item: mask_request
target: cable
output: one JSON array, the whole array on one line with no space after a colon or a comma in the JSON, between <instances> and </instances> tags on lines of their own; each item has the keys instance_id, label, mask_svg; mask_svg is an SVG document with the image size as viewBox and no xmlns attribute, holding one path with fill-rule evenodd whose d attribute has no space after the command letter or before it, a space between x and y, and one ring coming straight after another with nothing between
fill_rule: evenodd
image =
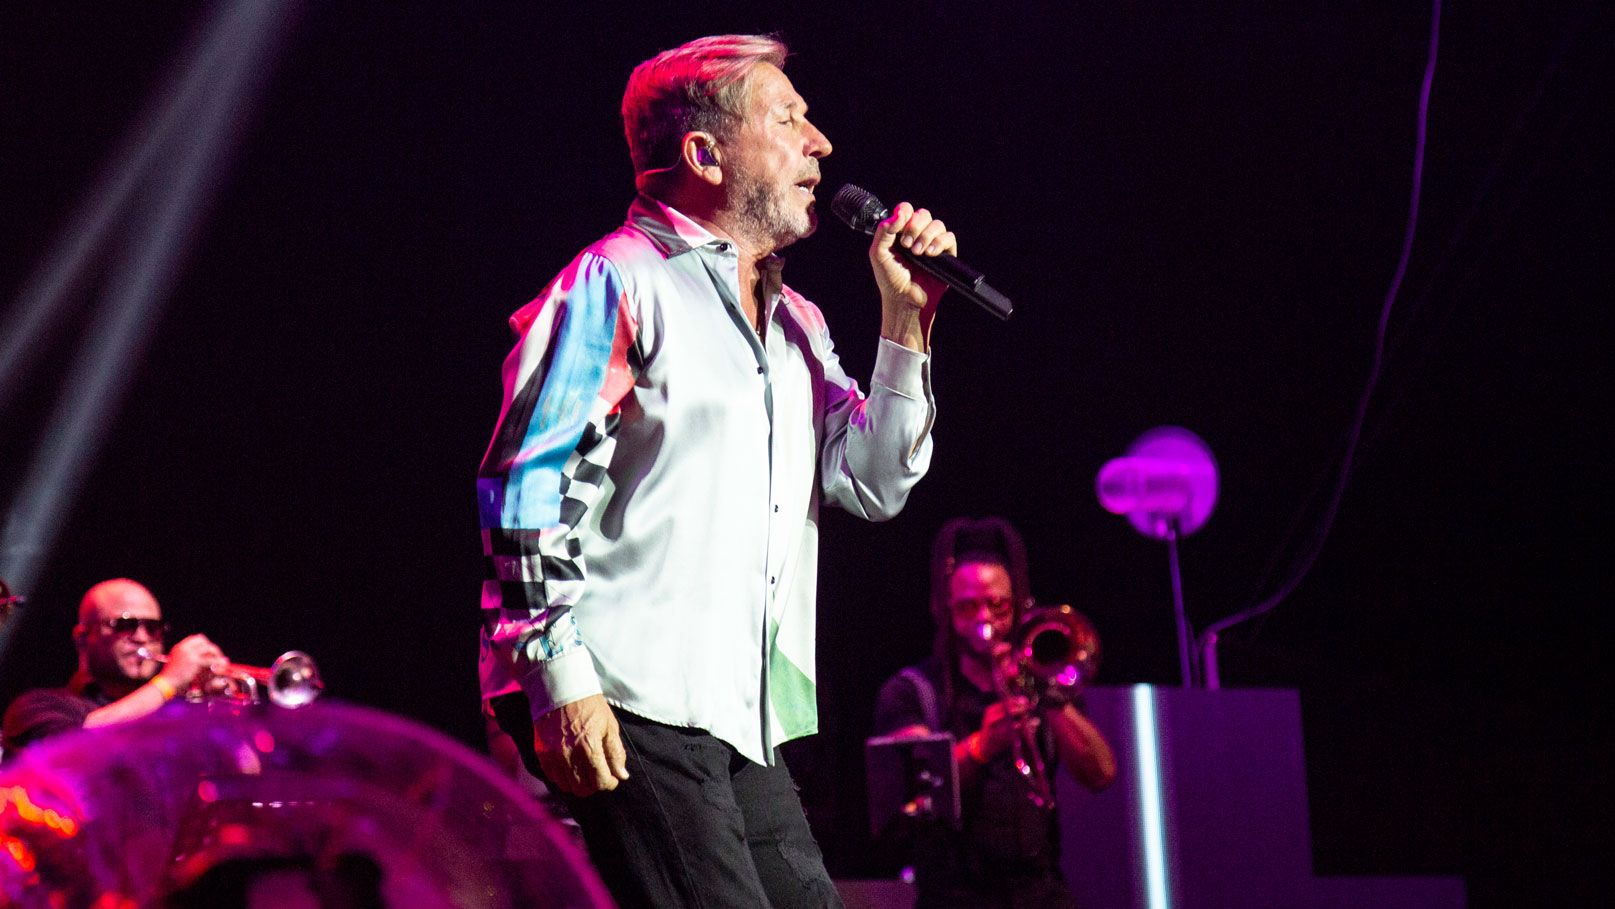
<instances>
[{"instance_id":1,"label":"cable","mask_svg":"<svg viewBox=\"0 0 1615 909\"><path fill-rule=\"evenodd\" d=\"M1200 635L1201 648L1214 642L1219 634L1231 627L1269 612L1289 596L1309 573L1322 551L1336 517L1351 475L1369 407L1382 373L1390 317L1407 271L1417 230L1427 135L1429 102L1438 56L1440 28L1441 0L1433 0L1427 56L1419 97L1410 201L1399 260L1382 304L1368 376L1358 400L1337 477L1324 513L1295 569L1273 594L1255 605L1211 624Z\"/></svg>"},{"instance_id":2,"label":"cable","mask_svg":"<svg viewBox=\"0 0 1615 909\"><path fill-rule=\"evenodd\" d=\"M1401 329L1387 337L1386 367L1394 376L1398 354L1409 345L1413 319L1423 310L1483 211L1486 203L1495 195L1501 195L1499 219L1504 222L1519 208L1545 164L1542 157L1527 161L1524 173L1512 189L1500 189L1507 164L1516 156L1520 140L1543 105L1549 90L1565 70L1575 40L1586 32L1594 9L1590 6L1569 21L1542 71L1537 76L1531 95L1515 117L1500 148L1417 291L1399 310ZM1336 458L1331 456L1313 479L1273 553L1252 585L1252 598L1268 587L1273 574L1278 571L1314 502L1326 491ZM1364 428L1359 448L1369 448L1388 425L1388 411L1398 399L1388 387L1381 395ZM1577 81L1580 92L1557 126L1546 132L1550 140L1537 146L1555 145L1587 97L1586 83ZM1451 290L1455 300L1475 278L1473 271L1461 277ZM1478 242L1477 251L1494 243L1504 227L1500 224ZM1437 328L1453 313L1451 303L1438 315Z\"/></svg>"}]
</instances>

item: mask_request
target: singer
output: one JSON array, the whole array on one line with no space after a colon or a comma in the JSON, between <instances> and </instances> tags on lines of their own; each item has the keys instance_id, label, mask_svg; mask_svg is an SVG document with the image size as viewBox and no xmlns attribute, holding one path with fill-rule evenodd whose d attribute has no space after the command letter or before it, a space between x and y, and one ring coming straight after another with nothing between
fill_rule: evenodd
<instances>
[{"instance_id":1,"label":"singer","mask_svg":"<svg viewBox=\"0 0 1615 909\"><path fill-rule=\"evenodd\" d=\"M621 108L638 192L622 227L587 248L510 321L519 339L504 366L504 405L479 474L478 499L486 559L480 668L483 695L536 774L565 795L597 868L621 906L840 906L777 746L816 731L814 643L818 507L825 500L871 521L895 516L929 465L934 408L929 369L929 332L944 285L894 256L894 244L921 256L956 252L956 237L925 210L901 203L875 229L868 255L881 305L881 339L868 394L842 370L820 310L782 282L779 250L815 231L820 162L832 149L784 72L787 48L772 37L730 35L698 39L643 62L631 74Z\"/></svg>"}]
</instances>

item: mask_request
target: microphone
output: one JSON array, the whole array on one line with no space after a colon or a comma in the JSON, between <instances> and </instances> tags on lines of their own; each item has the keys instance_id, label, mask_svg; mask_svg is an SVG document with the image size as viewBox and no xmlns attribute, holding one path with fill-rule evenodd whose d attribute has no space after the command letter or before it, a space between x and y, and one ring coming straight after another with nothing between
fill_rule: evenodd
<instances>
[{"instance_id":1,"label":"microphone","mask_svg":"<svg viewBox=\"0 0 1615 909\"><path fill-rule=\"evenodd\" d=\"M1001 320L1007 320L1014 311L1010 300L987 283L982 273L947 253L931 256L914 254L900 245L894 245L892 249L913 264L968 298ZM890 210L868 191L851 184L843 184L831 201L832 211L851 228L872 236L878 223L889 216Z\"/></svg>"},{"instance_id":2,"label":"microphone","mask_svg":"<svg viewBox=\"0 0 1615 909\"><path fill-rule=\"evenodd\" d=\"M1196 486L1203 483L1208 472L1201 466L1160 457L1128 456L1114 459L1103 465L1096 479L1096 489L1101 505L1105 510L1118 515L1141 513L1151 515L1174 516L1188 508L1195 497Z\"/></svg>"}]
</instances>

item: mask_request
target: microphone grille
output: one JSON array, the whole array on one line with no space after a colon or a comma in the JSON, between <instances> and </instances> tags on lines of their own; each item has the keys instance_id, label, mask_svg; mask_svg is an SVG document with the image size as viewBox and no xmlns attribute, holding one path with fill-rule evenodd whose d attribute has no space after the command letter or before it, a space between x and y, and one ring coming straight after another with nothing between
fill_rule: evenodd
<instances>
[{"instance_id":1,"label":"microphone grille","mask_svg":"<svg viewBox=\"0 0 1615 909\"><path fill-rule=\"evenodd\" d=\"M888 210L873 194L851 183L842 186L831 200L831 210L852 229L868 234L873 232L876 225L890 214Z\"/></svg>"}]
</instances>

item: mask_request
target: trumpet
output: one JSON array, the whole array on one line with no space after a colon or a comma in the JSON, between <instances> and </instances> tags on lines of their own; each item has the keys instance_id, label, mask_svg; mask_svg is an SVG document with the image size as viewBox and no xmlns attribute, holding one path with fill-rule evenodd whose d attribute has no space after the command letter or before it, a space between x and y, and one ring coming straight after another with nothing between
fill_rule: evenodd
<instances>
[{"instance_id":1,"label":"trumpet","mask_svg":"<svg viewBox=\"0 0 1615 909\"><path fill-rule=\"evenodd\" d=\"M185 693L186 700L194 702L210 702L261 703L265 700L284 708L298 708L313 702L323 692L323 683L314 660L306 652L291 650L281 655L267 668L230 663L220 670L201 673ZM135 653L142 658L165 664L169 658L142 646Z\"/></svg>"},{"instance_id":2,"label":"trumpet","mask_svg":"<svg viewBox=\"0 0 1615 909\"><path fill-rule=\"evenodd\" d=\"M1101 657L1100 640L1094 627L1088 619L1069 605L1062 604L1034 609L1023 618L1015 633L1011 655L1017 670L1016 681L1023 693L1032 698L1054 697L1073 698L1097 673Z\"/></svg>"},{"instance_id":3,"label":"trumpet","mask_svg":"<svg viewBox=\"0 0 1615 909\"><path fill-rule=\"evenodd\" d=\"M1023 617L1011 637L1010 648L996 666L993 675L999 698L1023 697L1035 706L1043 701L1067 703L1097 674L1101 653L1099 637L1090 620L1067 604L1032 609ZM1028 787L1028 797L1041 808L1052 809L1055 805L1053 789L1034 728L1024 721L1019 723L1012 747L1014 767ZM993 640L994 633L991 623L983 623L978 630L984 640Z\"/></svg>"}]
</instances>

